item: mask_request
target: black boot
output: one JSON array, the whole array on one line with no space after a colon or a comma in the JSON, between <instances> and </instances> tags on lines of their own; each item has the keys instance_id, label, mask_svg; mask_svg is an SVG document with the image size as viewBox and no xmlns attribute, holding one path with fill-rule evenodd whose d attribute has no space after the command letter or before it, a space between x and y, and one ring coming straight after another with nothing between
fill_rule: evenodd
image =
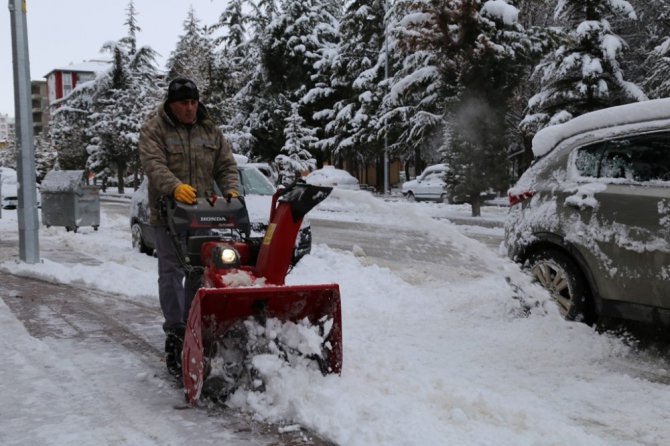
<instances>
[{"instance_id":1,"label":"black boot","mask_svg":"<svg viewBox=\"0 0 670 446\"><path fill-rule=\"evenodd\" d=\"M169 373L179 380L182 378L181 357L184 335L184 328L180 329L170 330L166 332L165 351L166 355L165 356L166 365Z\"/></svg>"}]
</instances>

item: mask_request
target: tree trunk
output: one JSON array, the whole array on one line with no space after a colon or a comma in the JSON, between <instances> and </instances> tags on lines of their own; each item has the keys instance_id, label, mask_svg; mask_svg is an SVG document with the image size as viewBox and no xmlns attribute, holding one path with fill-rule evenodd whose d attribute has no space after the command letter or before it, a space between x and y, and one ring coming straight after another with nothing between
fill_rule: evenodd
<instances>
[{"instance_id":1,"label":"tree trunk","mask_svg":"<svg viewBox=\"0 0 670 446\"><path fill-rule=\"evenodd\" d=\"M481 216L481 200L479 196L480 195L475 196L471 194L471 213L473 217L477 217Z\"/></svg>"},{"instance_id":2,"label":"tree trunk","mask_svg":"<svg viewBox=\"0 0 670 446\"><path fill-rule=\"evenodd\" d=\"M124 178L126 167L126 163L122 161L117 161L117 171L118 189L118 193L123 194L125 191Z\"/></svg>"}]
</instances>

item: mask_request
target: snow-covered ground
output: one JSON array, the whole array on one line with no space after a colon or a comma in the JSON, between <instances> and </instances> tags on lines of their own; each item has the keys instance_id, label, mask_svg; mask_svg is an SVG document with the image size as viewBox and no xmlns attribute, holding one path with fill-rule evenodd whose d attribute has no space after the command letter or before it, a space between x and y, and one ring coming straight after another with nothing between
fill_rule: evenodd
<instances>
[{"instance_id":1,"label":"snow-covered ground","mask_svg":"<svg viewBox=\"0 0 670 446\"><path fill-rule=\"evenodd\" d=\"M491 249L463 235L458 228L433 213L448 212L468 216L468 208L384 201L365 192L337 191L311 214L314 218L353 221L388 228L412 228L430 233L434 243L452 247L445 254L461 272L421 282L403 280L391 270L362 261L362 253L336 251L314 239L313 253L303 259L287 278L289 284L339 283L342 295L344 360L342 376L322 376L314 370L278 367L265 369L266 392L239 391L229 403L259 420L273 421L291 429L301 425L340 445L670 445L670 394L668 365L664 360L630 348L619 338L598 334L585 325L563 321L543 290L531 284L518 267ZM102 345L61 336L31 337L6 302L19 296L3 295L0 301L0 340L4 361L0 361L3 389L0 398L0 445L87 445L242 444L205 409L175 411L173 407L183 402L182 392L149 372L152 367L121 345ZM155 259L130 250L128 218L103 212L99 231L81 227L77 234L54 227L40 229L41 263L30 265L18 262L9 246L17 237L16 211L3 210L0 222L0 271L122 294L128 305L157 306ZM523 294L541 304L531 314L523 317L508 278L522 289ZM145 338L159 350L162 340L159 316Z\"/></svg>"}]
</instances>

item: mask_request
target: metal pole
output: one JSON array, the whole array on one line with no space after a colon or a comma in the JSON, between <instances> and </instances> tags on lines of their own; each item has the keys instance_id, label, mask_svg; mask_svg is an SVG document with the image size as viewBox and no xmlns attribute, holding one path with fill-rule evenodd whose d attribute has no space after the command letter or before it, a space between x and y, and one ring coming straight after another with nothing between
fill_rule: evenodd
<instances>
[{"instance_id":1,"label":"metal pole","mask_svg":"<svg viewBox=\"0 0 670 446\"><path fill-rule=\"evenodd\" d=\"M38 238L39 222L37 208L35 162L33 138L33 130L30 75L28 49L26 13L26 0L21 0L21 8L16 8L16 0L9 0L9 6L11 26L14 83L17 148L18 204L17 210L19 233L19 251L20 259L30 264L39 262L39 247Z\"/></svg>"},{"instance_id":2,"label":"metal pole","mask_svg":"<svg viewBox=\"0 0 670 446\"><path fill-rule=\"evenodd\" d=\"M388 146L388 117L385 120L384 145L384 195L389 194L390 190L389 185L389 169ZM389 76L389 61L388 38L388 31L387 29L388 21L387 17L388 13L388 0L385 0L384 5L384 21L385 55L385 79L387 94L389 90L388 78Z\"/></svg>"}]
</instances>

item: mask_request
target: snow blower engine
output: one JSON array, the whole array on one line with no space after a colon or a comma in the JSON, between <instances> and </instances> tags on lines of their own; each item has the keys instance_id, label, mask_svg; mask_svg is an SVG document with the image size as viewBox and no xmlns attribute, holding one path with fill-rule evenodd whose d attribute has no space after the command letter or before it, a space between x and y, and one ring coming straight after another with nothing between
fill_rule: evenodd
<instances>
[{"instance_id":1,"label":"snow blower engine","mask_svg":"<svg viewBox=\"0 0 670 446\"><path fill-rule=\"evenodd\" d=\"M187 273L201 275L201 285L192 302L186 328L182 356L182 377L187 399L191 404L196 404L201 395L217 400L223 400L242 385L258 391L263 385L252 359L259 354L274 354L286 361L297 360L319 368L322 373L340 373L342 365L342 336L339 285L333 284L287 286L283 283L290 267L296 239L304 216L329 195L333 188L297 183L273 194L269 223L263 239L251 239L249 219L243 198L227 199L213 195L190 206L170 199L166 205L168 228Z\"/></svg>"}]
</instances>

